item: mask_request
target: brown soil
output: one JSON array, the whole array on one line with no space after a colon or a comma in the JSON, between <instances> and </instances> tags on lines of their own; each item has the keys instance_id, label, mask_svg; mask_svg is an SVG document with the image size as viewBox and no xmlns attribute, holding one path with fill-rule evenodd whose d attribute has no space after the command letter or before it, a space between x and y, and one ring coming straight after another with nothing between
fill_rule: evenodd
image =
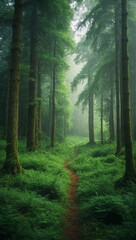
<instances>
[{"instance_id":1,"label":"brown soil","mask_svg":"<svg viewBox=\"0 0 136 240\"><path fill-rule=\"evenodd\" d=\"M78 182L79 177L75 174L75 172L68 167L69 162L73 160L73 158L72 158L66 162L65 163L64 165L67 170L71 173L71 182L68 195L69 195L69 206L67 210L67 214L66 218L67 224L65 228L65 233L68 240L79 240L81 239L80 234L79 216L79 209L77 203L77 199L76 194L77 190Z\"/></svg>"}]
</instances>

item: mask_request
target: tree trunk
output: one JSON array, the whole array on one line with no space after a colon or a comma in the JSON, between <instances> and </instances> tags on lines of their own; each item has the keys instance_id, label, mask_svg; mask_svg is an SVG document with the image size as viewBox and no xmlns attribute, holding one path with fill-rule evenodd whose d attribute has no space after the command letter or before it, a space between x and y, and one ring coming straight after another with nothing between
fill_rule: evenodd
<instances>
[{"instance_id":1,"label":"tree trunk","mask_svg":"<svg viewBox=\"0 0 136 240\"><path fill-rule=\"evenodd\" d=\"M117 128L116 136L117 134L117 139L116 154L118 154L120 152L121 148L121 108L120 91L120 36L119 25L120 27L119 18L119 7L118 0L115 0L115 59L116 57L115 61L116 77L116 121L117 125L116 130Z\"/></svg>"},{"instance_id":2,"label":"tree trunk","mask_svg":"<svg viewBox=\"0 0 136 240\"><path fill-rule=\"evenodd\" d=\"M38 145L38 115L37 110L36 108L36 112L35 123L35 149Z\"/></svg>"},{"instance_id":3,"label":"tree trunk","mask_svg":"<svg viewBox=\"0 0 136 240\"><path fill-rule=\"evenodd\" d=\"M37 10L36 3L35 0L32 7L31 25L31 38L30 57L30 71L29 90L29 96L28 113L28 117L27 136L27 147L29 151L34 151L36 147L35 138L35 130L36 112L36 75L37 57L37 52L36 54L37 48Z\"/></svg>"},{"instance_id":4,"label":"tree trunk","mask_svg":"<svg viewBox=\"0 0 136 240\"><path fill-rule=\"evenodd\" d=\"M121 80L120 86L120 90L121 94L120 93L121 97L121 146L124 146L124 124L123 109L123 95L122 91L123 93L122 88L122 69L121 71L121 76L120 80Z\"/></svg>"},{"instance_id":5,"label":"tree trunk","mask_svg":"<svg viewBox=\"0 0 136 240\"><path fill-rule=\"evenodd\" d=\"M134 82L134 93L135 91L134 96L134 103L133 101L134 106L132 107L134 107L133 112L133 121L134 135L134 140L136 140L136 82ZM135 77L134 79L136 79L136 74Z\"/></svg>"},{"instance_id":6,"label":"tree trunk","mask_svg":"<svg viewBox=\"0 0 136 240\"><path fill-rule=\"evenodd\" d=\"M136 172L134 162L133 151L132 140L131 125L130 106L130 95L129 78L129 74L128 55L128 45L127 20L127 14L128 16L127 9L127 0L122 0L122 81L123 101L123 106L124 126L124 131L125 151L125 156L126 160L125 171L125 175L124 177L125 181L129 180L136 181Z\"/></svg>"},{"instance_id":7,"label":"tree trunk","mask_svg":"<svg viewBox=\"0 0 136 240\"><path fill-rule=\"evenodd\" d=\"M51 79L50 90L49 103L49 116L48 120L49 118L48 125L48 136L51 137L51 128L52 124L51 126L52 120L52 77L51 75Z\"/></svg>"},{"instance_id":8,"label":"tree trunk","mask_svg":"<svg viewBox=\"0 0 136 240\"><path fill-rule=\"evenodd\" d=\"M103 93L101 93L101 144L103 144Z\"/></svg>"},{"instance_id":9,"label":"tree trunk","mask_svg":"<svg viewBox=\"0 0 136 240\"><path fill-rule=\"evenodd\" d=\"M94 105L93 100L93 92L91 91L89 91L89 142L90 144L94 144L94 108L93 103Z\"/></svg>"},{"instance_id":10,"label":"tree trunk","mask_svg":"<svg viewBox=\"0 0 136 240\"><path fill-rule=\"evenodd\" d=\"M110 104L110 112L109 121L110 135L110 143L112 143L113 142L115 137L114 134L114 115L113 108L114 110L113 105L113 82L111 82L111 89Z\"/></svg>"},{"instance_id":11,"label":"tree trunk","mask_svg":"<svg viewBox=\"0 0 136 240\"><path fill-rule=\"evenodd\" d=\"M56 76L56 63L54 63L53 66L53 86L52 101L52 125L51 140L51 146L54 147L55 145L55 137L56 123L55 108L55 82L56 78L55 80ZM54 49L53 56L55 59L56 55L56 39L54 42Z\"/></svg>"},{"instance_id":12,"label":"tree trunk","mask_svg":"<svg viewBox=\"0 0 136 240\"><path fill-rule=\"evenodd\" d=\"M131 106L132 122L132 128L133 132L132 130L133 135L132 135L134 140L136 140L136 51L134 46L133 53L132 65L131 67L133 72L132 72L131 76L132 80L130 81L131 85L130 83L131 93ZM135 42L136 40L136 33L135 35Z\"/></svg>"},{"instance_id":13,"label":"tree trunk","mask_svg":"<svg viewBox=\"0 0 136 240\"><path fill-rule=\"evenodd\" d=\"M18 122L19 100L19 88L20 72L20 68L21 46L22 24L23 8L24 0L15 0L15 7L13 23L13 29L12 44L11 53L10 74L9 94L8 111L8 116L7 137L6 158L6 160L4 165L4 169L7 173L16 174L22 171L22 168L19 161L18 154Z\"/></svg>"},{"instance_id":14,"label":"tree trunk","mask_svg":"<svg viewBox=\"0 0 136 240\"><path fill-rule=\"evenodd\" d=\"M41 90L41 64L39 59L38 64L38 141L42 140L41 139L41 130L42 132L41 125L41 107L42 101L41 97L42 99Z\"/></svg>"}]
</instances>

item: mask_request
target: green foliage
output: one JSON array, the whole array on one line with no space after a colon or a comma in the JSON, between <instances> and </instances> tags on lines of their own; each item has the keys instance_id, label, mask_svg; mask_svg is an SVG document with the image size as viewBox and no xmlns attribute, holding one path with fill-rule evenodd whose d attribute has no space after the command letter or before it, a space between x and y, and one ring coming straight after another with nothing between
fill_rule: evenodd
<instances>
[{"instance_id":1,"label":"green foliage","mask_svg":"<svg viewBox=\"0 0 136 240\"><path fill-rule=\"evenodd\" d=\"M21 141L19 143L19 158L22 165L25 170L25 172L14 177L7 175L0 175L0 239L7 240L13 239L26 240L35 240L39 239L44 240L64 240L63 232L65 221L61 219L66 213L65 211L68 200L67 194L70 181L69 174L64 167L64 162L70 158L74 154L72 148L77 141L76 137L75 140L67 140L66 143L60 144L56 144L56 148L49 148L47 144L45 147L45 141L41 142L41 148L35 152L28 153L26 150L25 142ZM2 167L5 158L5 154L4 150L5 146L5 141L0 141L0 153L2 157L0 160L0 166Z\"/></svg>"}]
</instances>

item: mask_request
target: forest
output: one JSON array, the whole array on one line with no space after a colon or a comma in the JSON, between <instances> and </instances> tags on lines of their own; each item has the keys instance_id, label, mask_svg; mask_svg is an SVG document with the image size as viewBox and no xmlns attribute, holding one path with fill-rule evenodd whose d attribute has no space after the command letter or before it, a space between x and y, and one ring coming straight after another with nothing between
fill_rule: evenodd
<instances>
[{"instance_id":1,"label":"forest","mask_svg":"<svg viewBox=\"0 0 136 240\"><path fill-rule=\"evenodd\" d=\"M136 0L129 0L0 0L0 150L0 240L136 240L136 46Z\"/></svg>"}]
</instances>

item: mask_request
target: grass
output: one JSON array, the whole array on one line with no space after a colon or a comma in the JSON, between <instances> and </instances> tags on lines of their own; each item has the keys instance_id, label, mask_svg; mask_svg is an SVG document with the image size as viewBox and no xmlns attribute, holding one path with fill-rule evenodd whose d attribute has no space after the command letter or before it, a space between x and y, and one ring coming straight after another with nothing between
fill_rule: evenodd
<instances>
[{"instance_id":1,"label":"grass","mask_svg":"<svg viewBox=\"0 0 136 240\"><path fill-rule=\"evenodd\" d=\"M66 213L66 207L68 203L68 189L70 181L69 173L64 167L64 162L74 155L73 146L77 143L83 141L76 138L70 137L65 143L57 144L55 148L51 148L43 141L40 148L34 152L27 152L25 142L19 140L19 158L22 165L25 170L25 174L20 174L14 177L10 175L0 175L0 239L5 240L65 240L64 231L65 222L63 217ZM2 168L5 158L5 141L1 140L0 143L0 168Z\"/></svg>"},{"instance_id":2,"label":"grass","mask_svg":"<svg viewBox=\"0 0 136 240\"><path fill-rule=\"evenodd\" d=\"M132 183L126 187L120 188L116 188L115 185L116 181L122 177L124 173L125 162L124 157L124 148L118 157L115 156L115 144L95 145L84 144L77 147L77 150L79 154L69 165L79 176L79 182L78 193L77 193L79 205L81 210L80 215L81 216L80 220L82 228L81 230L82 234L82 240L91 240L89 239L98 240L125 240L123 239L132 240L136 240L136 228L135 230L136 222L136 186ZM136 157L136 151L135 154Z\"/></svg>"}]
</instances>

